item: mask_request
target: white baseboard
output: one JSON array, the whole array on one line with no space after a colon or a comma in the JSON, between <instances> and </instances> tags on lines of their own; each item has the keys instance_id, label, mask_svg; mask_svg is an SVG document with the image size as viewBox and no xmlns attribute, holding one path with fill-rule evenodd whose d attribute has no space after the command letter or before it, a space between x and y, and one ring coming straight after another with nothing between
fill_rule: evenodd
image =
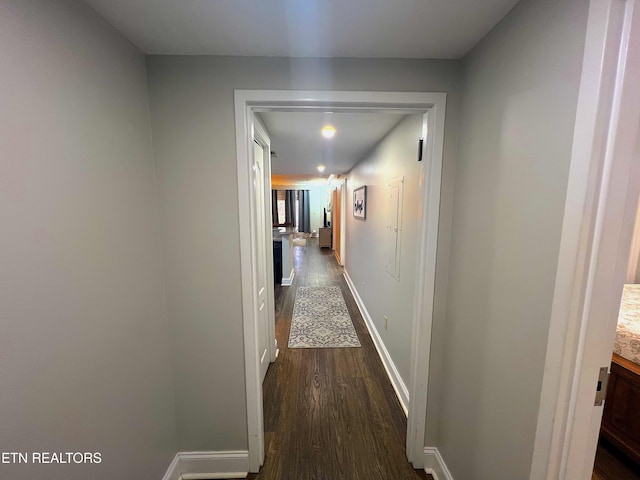
<instances>
[{"instance_id":1,"label":"white baseboard","mask_svg":"<svg viewBox=\"0 0 640 480\"><path fill-rule=\"evenodd\" d=\"M295 271L292 269L289 276L287 277L283 277L281 281L281 286L290 286L293 282L294 277L295 275Z\"/></svg>"},{"instance_id":2,"label":"white baseboard","mask_svg":"<svg viewBox=\"0 0 640 480\"><path fill-rule=\"evenodd\" d=\"M425 464L425 472L433 476L434 480L454 480L437 448L435 447L424 447Z\"/></svg>"},{"instance_id":3,"label":"white baseboard","mask_svg":"<svg viewBox=\"0 0 640 480\"><path fill-rule=\"evenodd\" d=\"M207 451L203 452L178 452L162 480L185 480L208 479L240 479L248 477L249 463L248 451Z\"/></svg>"},{"instance_id":4,"label":"white baseboard","mask_svg":"<svg viewBox=\"0 0 640 480\"><path fill-rule=\"evenodd\" d=\"M181 475L179 459L179 453L175 455L175 456L169 467L162 480L180 480Z\"/></svg>"},{"instance_id":5,"label":"white baseboard","mask_svg":"<svg viewBox=\"0 0 640 480\"><path fill-rule=\"evenodd\" d=\"M402 379L383 342L381 337L358 292L353 282L345 269L343 274L351 292L364 319L373 341L397 396L404 411L405 415L408 415L409 395L408 390Z\"/></svg>"}]
</instances>

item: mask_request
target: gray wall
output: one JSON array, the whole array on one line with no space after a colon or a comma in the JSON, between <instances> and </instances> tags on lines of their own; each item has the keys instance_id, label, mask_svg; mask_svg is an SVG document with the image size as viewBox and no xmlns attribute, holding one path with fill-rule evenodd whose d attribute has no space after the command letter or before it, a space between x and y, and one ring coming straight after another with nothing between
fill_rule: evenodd
<instances>
[{"instance_id":1,"label":"gray wall","mask_svg":"<svg viewBox=\"0 0 640 480\"><path fill-rule=\"evenodd\" d=\"M582 59L588 4L585 0L527 0L519 4L465 59L465 78L460 149L457 163L443 367L442 407L438 446L456 479L499 480L525 479L529 477L541 386L564 205Z\"/></svg>"},{"instance_id":2,"label":"gray wall","mask_svg":"<svg viewBox=\"0 0 640 480\"><path fill-rule=\"evenodd\" d=\"M459 61L341 59L310 59L150 56L147 61L155 152L162 213L169 320L175 337L177 414L180 448L184 450L211 449L246 449L247 443L240 275L238 208L233 96L233 89L299 89L409 91L442 91L449 92L445 144L445 174L450 183L455 156L457 124L459 116L461 70Z\"/></svg>"},{"instance_id":3,"label":"gray wall","mask_svg":"<svg viewBox=\"0 0 640 480\"><path fill-rule=\"evenodd\" d=\"M417 140L421 137L422 115L412 115L404 118L350 173L347 180L346 239L347 260L345 268L357 289L405 385L409 387L409 380L413 303L415 288L416 266L418 259L418 239L419 207L421 203L420 174L420 164L417 160ZM404 176L400 270L399 280L386 271L387 203L387 187L390 181ZM353 217L352 197L354 188L367 185L367 217L364 221ZM384 315L388 316L388 329L384 328Z\"/></svg>"},{"instance_id":4,"label":"gray wall","mask_svg":"<svg viewBox=\"0 0 640 480\"><path fill-rule=\"evenodd\" d=\"M165 312L144 57L108 25L79 1L9 0L0 3L0 226L0 419L0 451L79 451L102 452L101 465L71 466L0 465L0 477L29 480L36 478L108 480L130 478L161 478L177 450L168 330Z\"/></svg>"}]
</instances>

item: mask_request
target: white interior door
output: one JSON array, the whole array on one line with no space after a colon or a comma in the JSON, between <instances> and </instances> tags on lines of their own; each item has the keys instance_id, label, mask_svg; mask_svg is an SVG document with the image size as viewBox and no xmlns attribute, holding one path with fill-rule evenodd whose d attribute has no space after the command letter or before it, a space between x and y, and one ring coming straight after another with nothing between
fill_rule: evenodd
<instances>
[{"instance_id":1,"label":"white interior door","mask_svg":"<svg viewBox=\"0 0 640 480\"><path fill-rule=\"evenodd\" d=\"M264 147L254 140L253 181L255 207L256 237L255 253L256 257L256 283L258 326L258 338L261 379L264 379L270 361L269 348L269 336L268 289L266 235L265 200Z\"/></svg>"}]
</instances>

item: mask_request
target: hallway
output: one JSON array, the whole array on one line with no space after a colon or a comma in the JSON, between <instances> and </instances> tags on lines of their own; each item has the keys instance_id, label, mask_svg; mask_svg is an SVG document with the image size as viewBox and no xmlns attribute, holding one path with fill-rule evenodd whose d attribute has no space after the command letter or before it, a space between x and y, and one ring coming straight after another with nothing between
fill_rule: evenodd
<instances>
[{"instance_id":1,"label":"hallway","mask_svg":"<svg viewBox=\"0 0 640 480\"><path fill-rule=\"evenodd\" d=\"M248 478L259 480L293 479L297 480L342 479L433 479L422 471L415 471L408 462L405 453L406 419L358 309L331 250L318 248L318 239L310 239L305 247L295 247L295 278L292 287L276 287L276 335L280 352L277 361L269 367L264 383L265 445L266 459L260 473ZM326 286L339 285L363 348L299 349L287 349L287 343L296 290L300 286Z\"/></svg>"}]
</instances>

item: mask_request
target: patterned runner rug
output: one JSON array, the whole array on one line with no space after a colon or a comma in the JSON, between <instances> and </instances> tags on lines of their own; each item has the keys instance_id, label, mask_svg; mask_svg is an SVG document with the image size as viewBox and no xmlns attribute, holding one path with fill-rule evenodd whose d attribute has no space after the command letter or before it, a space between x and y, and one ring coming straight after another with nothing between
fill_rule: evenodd
<instances>
[{"instance_id":1,"label":"patterned runner rug","mask_svg":"<svg viewBox=\"0 0 640 480\"><path fill-rule=\"evenodd\" d=\"M291 327L288 345L289 348L323 348L346 347L361 347L340 288L336 286L329 287L298 287L295 300Z\"/></svg>"}]
</instances>

